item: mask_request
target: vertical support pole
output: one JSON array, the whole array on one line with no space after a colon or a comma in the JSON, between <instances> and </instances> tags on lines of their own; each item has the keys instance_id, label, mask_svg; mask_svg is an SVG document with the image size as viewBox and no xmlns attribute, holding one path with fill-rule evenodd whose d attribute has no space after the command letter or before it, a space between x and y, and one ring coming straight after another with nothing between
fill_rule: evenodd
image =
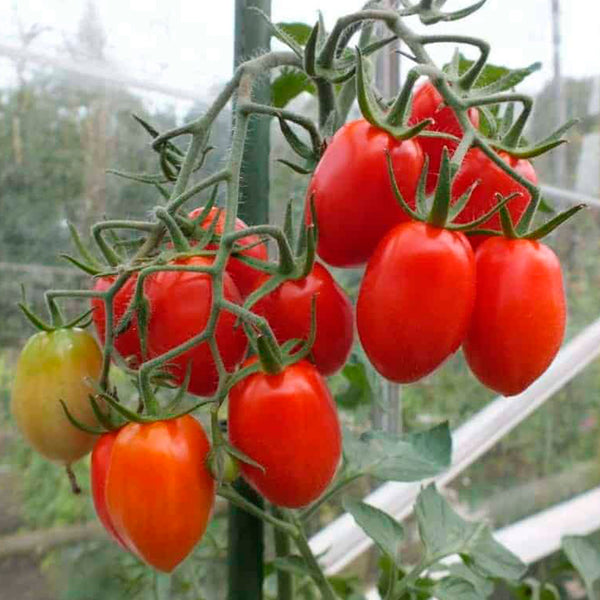
<instances>
[{"instance_id":1,"label":"vertical support pole","mask_svg":"<svg viewBox=\"0 0 600 600\"><path fill-rule=\"evenodd\" d=\"M556 123L561 124L565 122L566 118L566 109L562 78L561 59L561 42L560 19L560 0L551 0L552 20L553 60L553 92L555 107L555 117ZM553 153L555 180L555 184L559 187L563 187L565 183L565 164L566 148L559 148Z\"/></svg>"},{"instance_id":2,"label":"vertical support pole","mask_svg":"<svg viewBox=\"0 0 600 600\"><path fill-rule=\"evenodd\" d=\"M383 400L384 410L378 403L374 403L371 416L373 427L393 433L398 433L402 427L401 400L401 390L400 386L391 382L382 381L380 388L383 394ZM395 41L378 54L376 65L376 81L379 91L386 97L391 97L398 93L400 86L400 56L397 51L400 47L399 41ZM383 7L393 9L398 5L398 0L388 0ZM388 35L390 31L381 23L380 28L380 35Z\"/></svg>"},{"instance_id":3,"label":"vertical support pole","mask_svg":"<svg viewBox=\"0 0 600 600\"><path fill-rule=\"evenodd\" d=\"M230 505L228 519L228 600L262 600L263 573L264 534L262 521L240 509ZM239 216L250 225L268 222L269 205L269 119L253 117L250 121L248 134L245 142L239 212ZM248 8L257 7L270 17L271 0L235 0L234 68L244 60L270 48L270 33L263 19ZM266 77L263 81L257 82L254 91L255 101L262 103L270 103L270 82ZM263 499L241 479L235 485L237 491L250 501L262 507Z\"/></svg>"}]
</instances>

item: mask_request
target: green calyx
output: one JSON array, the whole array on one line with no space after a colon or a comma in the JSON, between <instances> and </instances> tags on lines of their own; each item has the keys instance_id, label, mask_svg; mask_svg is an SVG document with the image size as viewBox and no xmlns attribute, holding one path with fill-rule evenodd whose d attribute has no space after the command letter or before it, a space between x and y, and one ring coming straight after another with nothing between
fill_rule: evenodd
<instances>
[{"instance_id":1,"label":"green calyx","mask_svg":"<svg viewBox=\"0 0 600 600\"><path fill-rule=\"evenodd\" d=\"M416 209L412 208L405 200L399 188L395 177L393 165L390 154L386 152L387 166L393 192L402 209L414 220L428 223L433 226L454 231L468 232L482 224L503 208L506 204L518 194L512 194L506 197L497 196L497 204L483 215L474 220L467 223L456 224L452 222L467 205L473 191L479 182L475 181L466 192L452 204L452 180L459 167L451 163L448 151L444 146L438 182L432 199L428 198L425 191L428 171L428 158L426 160L420 176L416 194Z\"/></svg>"},{"instance_id":2,"label":"green calyx","mask_svg":"<svg viewBox=\"0 0 600 600\"><path fill-rule=\"evenodd\" d=\"M357 46L356 51L356 91L358 103L363 117L375 127L386 132L395 138L401 140L409 139L417 135L432 123L432 119L426 119L413 126L406 126L404 123L406 119L412 88L416 80L413 76L409 77L398 97L392 105L392 110L385 113L383 107L374 94L373 88L366 73L364 61L361 50Z\"/></svg>"},{"instance_id":3,"label":"green calyx","mask_svg":"<svg viewBox=\"0 0 600 600\"><path fill-rule=\"evenodd\" d=\"M519 227L515 227L508 209L504 205L500 210L500 216L503 236L508 239L518 239L539 240L552 232L565 222L582 210L588 206L584 204L580 204L560 213L553 218L532 231L519 232ZM468 233L475 234L489 232L475 230ZM497 231L493 233L499 235Z\"/></svg>"}]
</instances>

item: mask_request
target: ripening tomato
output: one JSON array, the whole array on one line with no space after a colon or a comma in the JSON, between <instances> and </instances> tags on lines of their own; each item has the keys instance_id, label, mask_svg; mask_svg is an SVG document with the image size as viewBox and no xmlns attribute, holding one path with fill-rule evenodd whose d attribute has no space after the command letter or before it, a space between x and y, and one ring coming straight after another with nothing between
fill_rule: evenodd
<instances>
[{"instance_id":1,"label":"ripening tomato","mask_svg":"<svg viewBox=\"0 0 600 600\"><path fill-rule=\"evenodd\" d=\"M142 364L141 347L138 334L137 319L134 315L125 331L115 337L114 346L121 356L136 365ZM137 274L129 278L116 294L113 300L113 319L115 328L120 323L121 319L127 310L135 292ZM91 301L93 321L101 343L105 343L106 314L104 301L94 297ZM114 283L115 277L107 276L98 279L93 287L95 291L105 292Z\"/></svg>"},{"instance_id":2,"label":"ripening tomato","mask_svg":"<svg viewBox=\"0 0 600 600\"><path fill-rule=\"evenodd\" d=\"M401 384L419 380L433 371L460 346L467 329L475 298L475 266L473 252L465 236L461 233L439 228L421 222L412 222L397 226L382 240L368 264L360 289L357 306L357 325L359 336L366 353L374 367L387 379Z\"/></svg>"},{"instance_id":3,"label":"ripening tomato","mask_svg":"<svg viewBox=\"0 0 600 600\"><path fill-rule=\"evenodd\" d=\"M499 193L504 197L516 192L521 194L510 200L507 206L513 222L517 223L526 209L531 199L530 193L513 179L491 160L477 147L468 151L453 182L452 191L452 196L455 202L474 182L480 181L474 189L466 206L454 221L458 223L467 223L481 216L493 208L497 201L495 194ZM534 184L538 183L534 168L528 160L515 158L504 152L499 152L499 156L520 175ZM501 231L500 215L497 213L478 228ZM474 250L490 236L483 235L468 236Z\"/></svg>"},{"instance_id":4,"label":"ripening tomato","mask_svg":"<svg viewBox=\"0 0 600 600\"><path fill-rule=\"evenodd\" d=\"M315 171L307 192L307 215L310 220L308 205L313 194L319 231L317 253L326 262L337 267L353 267L366 262L383 236L396 224L410 219L402 209L393 193L387 167L386 150L390 153L398 186L406 202L414 208L416 189L424 161L422 148L415 140L400 141L364 120L357 120L344 125L332 138Z\"/></svg>"},{"instance_id":5,"label":"ripening tomato","mask_svg":"<svg viewBox=\"0 0 600 600\"><path fill-rule=\"evenodd\" d=\"M476 253L477 294L471 323L463 345L465 356L472 371L484 385L506 396L518 394L525 389L548 368L559 349L564 336L566 320L566 304L559 260L551 249L538 241L516 240L494 237L481 244Z\"/></svg>"},{"instance_id":6,"label":"ripening tomato","mask_svg":"<svg viewBox=\"0 0 600 600\"><path fill-rule=\"evenodd\" d=\"M150 306L147 335L149 357L154 358L184 343L204 330L210 315L212 300L212 280L208 273L161 271L147 277L144 283L144 291ZM191 376L188 387L190 393L201 396L209 396L216 391L218 384L218 372L208 343L204 342L169 361L170 371L178 383L184 382L188 363L191 363ZM222 310L217 321L215 338L226 369L232 371L244 358L247 346L247 340L242 327L236 326L236 316ZM228 272L223 273L223 295L229 301L241 305L242 299ZM213 259L197 256L176 261L177 265L210 266Z\"/></svg>"},{"instance_id":7,"label":"ripening tomato","mask_svg":"<svg viewBox=\"0 0 600 600\"><path fill-rule=\"evenodd\" d=\"M17 364L11 402L11 408L17 424L28 443L46 458L68 464L79 459L91 450L97 437L81 430L71 424L64 413L60 400L64 402L73 416L83 424L93 427L99 426L89 401L89 395L93 393L93 388L86 382L86 378L97 380L101 376L102 354L94 337L82 329L74 328L37 333L30 338L22 351Z\"/></svg>"},{"instance_id":8,"label":"ripening tomato","mask_svg":"<svg viewBox=\"0 0 600 600\"><path fill-rule=\"evenodd\" d=\"M146 424L129 423L120 430L113 444L106 484L105 499L109 514L116 531L130 549L146 562L160 571L170 572L185 558L204 534L213 506L215 494L215 483L208 470L206 461L210 446L202 426L191 416L187 415L176 419Z\"/></svg>"},{"instance_id":9,"label":"ripening tomato","mask_svg":"<svg viewBox=\"0 0 600 600\"><path fill-rule=\"evenodd\" d=\"M264 471L241 461L240 466L243 477L274 505L296 508L307 505L319 497L334 477L341 455L341 432L335 405L324 380L315 367L305 360L284 368L281 373L273 375L260 372L251 375L240 382L230 391L228 429L232 444L263 467Z\"/></svg>"},{"instance_id":10,"label":"ripening tomato","mask_svg":"<svg viewBox=\"0 0 600 600\"><path fill-rule=\"evenodd\" d=\"M339 370L344 364L350 352L353 340L353 312L350 300L326 268L316 262L308 276L298 280L287 280L272 292L255 304L253 311L267 319L280 344L292 339L307 339L310 334L312 299L316 298L316 335L310 357L321 374L330 375Z\"/></svg>"},{"instance_id":11,"label":"ripening tomato","mask_svg":"<svg viewBox=\"0 0 600 600\"><path fill-rule=\"evenodd\" d=\"M100 436L94 446L91 457L91 467L90 476L93 501L96 513L101 523L112 538L125 550L130 550L115 528L106 505L106 484L112 453L112 449L119 431L111 431Z\"/></svg>"},{"instance_id":12,"label":"ripening tomato","mask_svg":"<svg viewBox=\"0 0 600 600\"><path fill-rule=\"evenodd\" d=\"M242 296L245 297L253 291L257 286L257 282L261 275L261 271L255 269L236 258L232 257L227 264L227 269ZM250 235L237 241L236 245L241 247L250 246L250 247L242 251L243 255L254 259L266 261L268 258L266 245L260 242L260 238L255 235ZM226 211L217 207L213 207L203 222L200 226L205 229L209 229L218 213L218 220L214 230L217 235L222 235L225 225ZM235 231L241 231L247 228L246 223L237 217L235 224ZM194 219L202 212L203 208L201 207L189 212L189 218ZM217 245L209 244L206 249L216 249Z\"/></svg>"},{"instance_id":13,"label":"ripening tomato","mask_svg":"<svg viewBox=\"0 0 600 600\"><path fill-rule=\"evenodd\" d=\"M434 122L425 129L428 131L434 131L446 133L462 138L463 131L452 109L444 103L442 96L431 82L427 81L416 90L413 96L411 113L409 123L413 125L428 118ZM420 136L418 140L424 152L429 158L427 183L426 188L427 193L432 193L437 185L443 151L444 147L448 148L450 158L458 146L455 142L438 138L431 138ZM476 128L479 124L479 111L475 108L470 108L468 112L468 118Z\"/></svg>"}]
</instances>

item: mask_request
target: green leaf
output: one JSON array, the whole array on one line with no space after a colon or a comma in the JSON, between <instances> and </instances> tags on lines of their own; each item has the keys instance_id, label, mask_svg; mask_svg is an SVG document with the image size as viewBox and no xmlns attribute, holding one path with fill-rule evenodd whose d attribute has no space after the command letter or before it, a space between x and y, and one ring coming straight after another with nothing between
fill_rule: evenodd
<instances>
[{"instance_id":1,"label":"green leaf","mask_svg":"<svg viewBox=\"0 0 600 600\"><path fill-rule=\"evenodd\" d=\"M565 536L562 540L562 548L569 559L584 581L590 598L597 597L593 592L600 592L600 550L593 545L589 540L581 536Z\"/></svg>"},{"instance_id":2,"label":"green leaf","mask_svg":"<svg viewBox=\"0 0 600 600\"><path fill-rule=\"evenodd\" d=\"M463 563L454 563L448 566L448 570L450 575L456 578L464 579L473 585L477 592L482 597L487 598L494 592L494 586L492 582L479 574L474 572Z\"/></svg>"},{"instance_id":3,"label":"green leaf","mask_svg":"<svg viewBox=\"0 0 600 600\"><path fill-rule=\"evenodd\" d=\"M364 363L358 363L348 363L341 372L341 376L346 379L348 385L339 393L336 396L336 402L340 405L346 408L354 408L362 404L370 404L373 393L369 380L367 372Z\"/></svg>"},{"instance_id":4,"label":"green leaf","mask_svg":"<svg viewBox=\"0 0 600 600\"><path fill-rule=\"evenodd\" d=\"M439 600L481 600L487 597L478 592L474 585L464 579L450 576L442 579L433 587L432 592L433 596Z\"/></svg>"},{"instance_id":5,"label":"green leaf","mask_svg":"<svg viewBox=\"0 0 600 600\"><path fill-rule=\"evenodd\" d=\"M404 532L402 526L392 517L383 511L377 508L360 501L353 499L346 498L343 503L344 509L352 515L357 523L375 543L383 553L396 562L398 562L401 545L404 538Z\"/></svg>"},{"instance_id":6,"label":"green leaf","mask_svg":"<svg viewBox=\"0 0 600 600\"><path fill-rule=\"evenodd\" d=\"M519 558L495 540L488 524L466 521L459 516L445 499L439 494L434 485L430 483L420 494L416 504L415 511L418 521L420 535L426 549L428 560L440 560L445 557L457 554L469 560L469 564L490 576L513 580L517 580L526 572L526 567Z\"/></svg>"},{"instance_id":7,"label":"green leaf","mask_svg":"<svg viewBox=\"0 0 600 600\"><path fill-rule=\"evenodd\" d=\"M311 572L303 558L301 556L291 555L289 556L276 558L272 563L273 567L278 570L284 571L295 575L304 576L311 576Z\"/></svg>"},{"instance_id":8,"label":"green leaf","mask_svg":"<svg viewBox=\"0 0 600 600\"><path fill-rule=\"evenodd\" d=\"M273 107L282 108L304 91L314 95L315 93L315 87L307 76L302 72L298 70L289 68L284 68L271 84L272 100Z\"/></svg>"},{"instance_id":9,"label":"green leaf","mask_svg":"<svg viewBox=\"0 0 600 600\"><path fill-rule=\"evenodd\" d=\"M416 481L437 475L449 466L451 458L451 449L452 443L450 431L447 422L426 431L402 436L398 436L383 432L369 432L362 434L359 438L347 432L344 433L344 453L350 472L371 475L381 480L406 481Z\"/></svg>"},{"instance_id":10,"label":"green leaf","mask_svg":"<svg viewBox=\"0 0 600 600\"><path fill-rule=\"evenodd\" d=\"M487 63L473 87L474 92L478 95L486 95L498 93L515 87L530 75L541 68L541 63L534 63L524 68L516 69L512 70L503 66ZM459 75L464 74L475 62L468 59L460 53L458 59L458 69ZM446 72L451 72L453 68L453 63L448 63L442 68ZM456 67L456 59L454 59L454 67Z\"/></svg>"},{"instance_id":11,"label":"green leaf","mask_svg":"<svg viewBox=\"0 0 600 600\"><path fill-rule=\"evenodd\" d=\"M290 22L288 23L277 23L276 26L277 27L284 32L301 46L305 45L311 33L312 27L304 23L298 22Z\"/></svg>"}]
</instances>

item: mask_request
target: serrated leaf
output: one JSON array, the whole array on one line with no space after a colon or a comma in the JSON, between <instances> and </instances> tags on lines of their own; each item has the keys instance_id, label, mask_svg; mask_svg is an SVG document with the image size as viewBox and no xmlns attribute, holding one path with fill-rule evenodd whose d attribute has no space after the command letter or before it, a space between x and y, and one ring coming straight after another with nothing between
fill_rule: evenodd
<instances>
[{"instance_id":1,"label":"serrated leaf","mask_svg":"<svg viewBox=\"0 0 600 600\"><path fill-rule=\"evenodd\" d=\"M274 79L271 85L272 103L275 108L282 108L304 91L314 95L315 93L315 88L311 81L303 72L293 69L282 69L281 73Z\"/></svg>"},{"instance_id":2,"label":"serrated leaf","mask_svg":"<svg viewBox=\"0 0 600 600\"><path fill-rule=\"evenodd\" d=\"M480 594L473 584L463 579L451 576L441 579L432 589L433 596L439 600L481 600L487 597Z\"/></svg>"},{"instance_id":3,"label":"serrated leaf","mask_svg":"<svg viewBox=\"0 0 600 600\"><path fill-rule=\"evenodd\" d=\"M348 472L368 474L381 480L404 481L416 481L437 475L450 465L452 441L448 424L444 423L426 431L402 436L395 435L384 432L367 432L358 437L346 431L344 433L344 455L348 464Z\"/></svg>"},{"instance_id":4,"label":"serrated leaf","mask_svg":"<svg viewBox=\"0 0 600 600\"><path fill-rule=\"evenodd\" d=\"M277 23L275 26L284 32L297 43L302 46L305 45L311 33L312 27L304 23L298 22L289 22L287 23Z\"/></svg>"},{"instance_id":5,"label":"serrated leaf","mask_svg":"<svg viewBox=\"0 0 600 600\"><path fill-rule=\"evenodd\" d=\"M301 576L311 575L311 572L303 558L301 556L292 555L284 557L279 557L273 560L272 564L275 569Z\"/></svg>"},{"instance_id":6,"label":"serrated leaf","mask_svg":"<svg viewBox=\"0 0 600 600\"><path fill-rule=\"evenodd\" d=\"M421 539L425 546L428 558L438 560L453 555L466 556L473 567L492 577L498 577L516 581L526 572L526 565L516 556L493 538L491 530L487 524L467 521L458 515L442 495L438 493L434 485L430 484L419 495L415 508Z\"/></svg>"},{"instance_id":7,"label":"serrated leaf","mask_svg":"<svg viewBox=\"0 0 600 600\"><path fill-rule=\"evenodd\" d=\"M584 581L590 597L599 597L594 595L595 590L600 590L600 550L593 545L589 540L581 536L565 536L562 540L562 548L572 564L581 576Z\"/></svg>"},{"instance_id":8,"label":"serrated leaf","mask_svg":"<svg viewBox=\"0 0 600 600\"><path fill-rule=\"evenodd\" d=\"M402 542L404 538L404 532L402 526L392 517L383 511L375 507L354 499L346 498L343 503L344 509L352 515L356 522L375 543L384 554L390 557L394 562L398 561Z\"/></svg>"}]
</instances>

